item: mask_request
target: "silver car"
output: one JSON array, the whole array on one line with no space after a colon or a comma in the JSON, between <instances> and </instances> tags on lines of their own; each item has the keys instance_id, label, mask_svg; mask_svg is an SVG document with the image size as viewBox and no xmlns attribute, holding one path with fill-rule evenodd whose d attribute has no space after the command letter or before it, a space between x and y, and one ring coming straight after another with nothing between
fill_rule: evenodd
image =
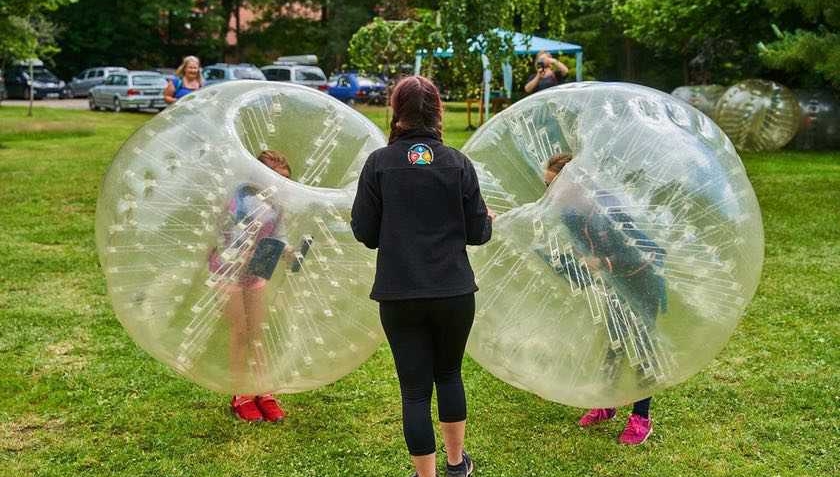
<instances>
[{"instance_id":1,"label":"silver car","mask_svg":"<svg viewBox=\"0 0 840 477\"><path fill-rule=\"evenodd\" d=\"M73 97L83 97L87 96L91 88L103 83L110 74L117 72L127 72L128 70L123 67L98 67L85 70L73 78L69 84L70 89Z\"/></svg>"},{"instance_id":2,"label":"silver car","mask_svg":"<svg viewBox=\"0 0 840 477\"><path fill-rule=\"evenodd\" d=\"M276 63L276 64L265 66L261 68L266 78L270 81L292 82L324 91L328 89L327 78L319 66L282 63Z\"/></svg>"},{"instance_id":3,"label":"silver car","mask_svg":"<svg viewBox=\"0 0 840 477\"><path fill-rule=\"evenodd\" d=\"M165 77L159 73L152 71L127 71L113 73L100 85L93 87L88 94L90 110L105 109L110 109L118 112L124 109L156 109L161 110L166 107L163 93L167 83Z\"/></svg>"},{"instance_id":4,"label":"silver car","mask_svg":"<svg viewBox=\"0 0 840 477\"><path fill-rule=\"evenodd\" d=\"M235 64L217 63L203 68L202 73L204 80L204 86L208 86L219 83L236 80L264 80L266 79L262 72L252 64Z\"/></svg>"}]
</instances>

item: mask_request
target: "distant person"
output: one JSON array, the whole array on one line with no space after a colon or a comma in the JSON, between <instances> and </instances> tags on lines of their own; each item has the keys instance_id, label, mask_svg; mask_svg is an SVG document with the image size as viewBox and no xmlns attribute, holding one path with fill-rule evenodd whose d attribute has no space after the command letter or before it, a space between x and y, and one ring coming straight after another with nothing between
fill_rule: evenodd
<instances>
[{"instance_id":1,"label":"distant person","mask_svg":"<svg viewBox=\"0 0 840 477\"><path fill-rule=\"evenodd\" d=\"M461 371L465 347L474 320L476 283L467 253L467 245L482 245L491 238L493 213L484 204L474 166L466 156L442 142L442 105L438 90L430 80L420 76L409 76L398 83L391 97L393 112L389 145L373 152L366 161L358 182L358 191L353 205L351 226L355 237L370 249L378 249L376 273L371 298L379 302L380 318L393 355L401 390L404 438L418 477L436 477L436 444L431 412L432 390L437 389L438 415L446 452L446 477L467 477L473 473L474 465L464 446L467 406Z\"/></svg>"},{"instance_id":2,"label":"distant person","mask_svg":"<svg viewBox=\"0 0 840 477\"><path fill-rule=\"evenodd\" d=\"M558 60L552 57L551 53L545 52L541 52L537 54L535 62L536 72L530 76L524 88L525 92L529 94L562 84L569 72L568 67Z\"/></svg>"},{"instance_id":3,"label":"distant person","mask_svg":"<svg viewBox=\"0 0 840 477\"><path fill-rule=\"evenodd\" d=\"M199 89L203 86L200 63L199 59L194 56L186 56L175 72L175 79L169 80L164 92L164 99L167 104L173 104L181 98Z\"/></svg>"}]
</instances>

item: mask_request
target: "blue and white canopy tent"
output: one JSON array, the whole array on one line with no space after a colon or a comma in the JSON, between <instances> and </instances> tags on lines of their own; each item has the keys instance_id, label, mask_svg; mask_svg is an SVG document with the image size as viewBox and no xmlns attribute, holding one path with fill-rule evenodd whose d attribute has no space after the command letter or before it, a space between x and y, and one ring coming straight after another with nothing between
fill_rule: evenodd
<instances>
[{"instance_id":1,"label":"blue and white canopy tent","mask_svg":"<svg viewBox=\"0 0 840 477\"><path fill-rule=\"evenodd\" d=\"M512 39L514 49L513 53L518 56L533 55L543 51L555 54L574 54L576 59L576 81L582 81L583 61L583 48L579 45L503 30L497 29L493 31L500 37ZM480 37L471 43L469 51L481 54L483 67L483 102L486 116L489 116L490 86L492 74L489 68L489 60L482 50L480 45L484 43ZM510 99L512 92L512 66L506 62L502 66L503 82L506 95ZM420 74L423 58L429 55L427 50L417 50L415 57L414 74ZM454 50L450 47L446 49L438 48L432 53L435 58L451 58L454 54Z\"/></svg>"}]
</instances>

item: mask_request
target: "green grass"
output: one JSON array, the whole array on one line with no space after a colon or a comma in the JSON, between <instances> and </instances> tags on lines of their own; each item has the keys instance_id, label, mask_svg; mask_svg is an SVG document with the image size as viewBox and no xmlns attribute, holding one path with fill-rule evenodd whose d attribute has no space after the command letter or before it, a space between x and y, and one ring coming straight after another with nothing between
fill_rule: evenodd
<instances>
[{"instance_id":1,"label":"green grass","mask_svg":"<svg viewBox=\"0 0 840 477\"><path fill-rule=\"evenodd\" d=\"M383 347L357 371L325 389L283 397L291 416L283 426L244 425L228 415L226 397L205 391L180 378L136 347L113 316L94 248L94 210L100 178L120 144L151 115L37 109L33 120L21 108L1 107L0 112L0 382L0 476L124 475L129 476L407 476L409 469L401 433L398 388L389 352ZM621 421L585 432L574 425L581 411L549 402L501 383L468 359L464 370L471 411L467 442L479 465L478 476L503 477L573 475L623 476L756 475L840 475L840 351L840 153L780 153L743 157L763 209L767 246L766 260L759 292L728 346L707 369L684 384L655 396L652 410L657 428L649 443L640 448L623 448L614 443ZM463 112L448 111L445 136L452 145L459 146L468 138ZM381 110L364 110L381 126L385 116Z\"/></svg>"}]
</instances>

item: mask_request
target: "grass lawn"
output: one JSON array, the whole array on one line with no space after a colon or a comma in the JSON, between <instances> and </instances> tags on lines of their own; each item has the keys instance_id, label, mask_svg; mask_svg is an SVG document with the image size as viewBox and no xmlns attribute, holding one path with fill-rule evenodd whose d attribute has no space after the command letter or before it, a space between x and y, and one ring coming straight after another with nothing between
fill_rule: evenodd
<instances>
[{"instance_id":1,"label":"grass lawn","mask_svg":"<svg viewBox=\"0 0 840 477\"><path fill-rule=\"evenodd\" d=\"M410 474L400 426L399 392L391 357L385 345L359 369L337 383L320 390L283 397L291 416L284 425L247 425L232 419L226 397L206 391L180 378L136 347L113 316L94 246L94 210L101 177L119 145L151 115L36 109L34 119L26 118L24 108L0 107L0 292L0 476L124 475L129 476L400 476ZM652 409L656 432L642 448L622 448L614 442L626 416L597 429L583 431L574 424L582 411L548 402L502 383L467 359L464 375L471 406L468 446L477 461L478 476L506 477L573 475L622 476L756 475L815 476L840 475L840 172L840 153L780 153L743 157L763 210L767 243L765 267L758 293L729 345L707 369L684 384L655 396ZM446 117L446 140L460 147L469 136L463 111L450 111ZM384 123L383 109L364 109L379 125Z\"/></svg>"}]
</instances>

